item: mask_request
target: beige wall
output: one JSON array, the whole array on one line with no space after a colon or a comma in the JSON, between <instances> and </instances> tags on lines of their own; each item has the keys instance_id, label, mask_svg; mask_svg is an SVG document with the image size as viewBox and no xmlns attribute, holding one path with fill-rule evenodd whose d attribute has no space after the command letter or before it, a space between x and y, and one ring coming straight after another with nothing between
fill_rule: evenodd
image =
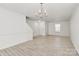
<instances>
[{"instance_id":1,"label":"beige wall","mask_svg":"<svg viewBox=\"0 0 79 59\"><path fill-rule=\"evenodd\" d=\"M53 35L66 36L70 36L70 22L68 21L60 21L56 22L50 22L48 25L48 33L49 35ZM60 24L61 25L60 28L60 32L58 33L55 32L55 24Z\"/></svg>"},{"instance_id":2,"label":"beige wall","mask_svg":"<svg viewBox=\"0 0 79 59\"><path fill-rule=\"evenodd\" d=\"M21 15L11 11L9 11L5 9L0 7L0 49L6 48L20 43L30 40L32 40L32 36L33 36L31 28L29 27L27 23L25 23L25 19L26 21L25 16Z\"/></svg>"},{"instance_id":3,"label":"beige wall","mask_svg":"<svg viewBox=\"0 0 79 59\"><path fill-rule=\"evenodd\" d=\"M32 29L33 31L33 36L45 35L46 34L45 31L45 22L43 21L29 21L27 22Z\"/></svg>"},{"instance_id":4,"label":"beige wall","mask_svg":"<svg viewBox=\"0 0 79 59\"><path fill-rule=\"evenodd\" d=\"M71 19L71 39L75 47L79 54L79 6L78 6Z\"/></svg>"},{"instance_id":5,"label":"beige wall","mask_svg":"<svg viewBox=\"0 0 79 59\"><path fill-rule=\"evenodd\" d=\"M53 22L54 21L50 22L46 22L42 21L41 22L37 21L28 21L28 23L31 27L34 32L34 36L45 35L53 35L66 36L70 36L70 22L69 21L65 21ZM61 29L59 33L56 33L55 30L54 24L61 24L61 28L59 29Z\"/></svg>"}]
</instances>

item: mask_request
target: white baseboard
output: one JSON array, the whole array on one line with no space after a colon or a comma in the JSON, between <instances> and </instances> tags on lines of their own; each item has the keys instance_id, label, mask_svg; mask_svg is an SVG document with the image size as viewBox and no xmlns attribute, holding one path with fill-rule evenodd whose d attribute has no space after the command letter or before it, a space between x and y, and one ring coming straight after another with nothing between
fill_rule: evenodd
<instances>
[{"instance_id":1,"label":"white baseboard","mask_svg":"<svg viewBox=\"0 0 79 59\"><path fill-rule=\"evenodd\" d=\"M79 54L79 45L77 43L72 40L71 40L73 44L75 49L76 49L77 53Z\"/></svg>"}]
</instances>

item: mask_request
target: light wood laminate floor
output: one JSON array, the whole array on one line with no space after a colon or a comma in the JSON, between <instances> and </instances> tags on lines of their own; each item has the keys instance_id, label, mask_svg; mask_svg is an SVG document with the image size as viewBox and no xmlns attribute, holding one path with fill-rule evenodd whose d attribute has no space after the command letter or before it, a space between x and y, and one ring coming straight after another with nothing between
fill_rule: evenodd
<instances>
[{"instance_id":1,"label":"light wood laminate floor","mask_svg":"<svg viewBox=\"0 0 79 59\"><path fill-rule=\"evenodd\" d=\"M3 56L78 56L78 54L75 49L71 41L68 37L54 36L41 36L43 37L39 36L41 37L35 37L34 40L33 40L19 44L15 46L11 47L1 50L0 51L0 55Z\"/></svg>"}]
</instances>

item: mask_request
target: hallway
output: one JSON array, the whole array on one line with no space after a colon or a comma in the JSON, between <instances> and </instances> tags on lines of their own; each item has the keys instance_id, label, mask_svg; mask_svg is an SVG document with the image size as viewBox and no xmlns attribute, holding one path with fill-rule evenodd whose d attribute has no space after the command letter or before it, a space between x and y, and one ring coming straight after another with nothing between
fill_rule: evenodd
<instances>
[{"instance_id":1,"label":"hallway","mask_svg":"<svg viewBox=\"0 0 79 59\"><path fill-rule=\"evenodd\" d=\"M70 37L64 37L60 36L62 37L58 36L41 36L43 37L39 36L41 37L35 37L34 40L29 41L21 44L19 44L13 47L8 48L1 50L0 51L0 55L3 56L78 56L78 55L75 49L74 48L72 43L70 39L68 38Z\"/></svg>"}]
</instances>

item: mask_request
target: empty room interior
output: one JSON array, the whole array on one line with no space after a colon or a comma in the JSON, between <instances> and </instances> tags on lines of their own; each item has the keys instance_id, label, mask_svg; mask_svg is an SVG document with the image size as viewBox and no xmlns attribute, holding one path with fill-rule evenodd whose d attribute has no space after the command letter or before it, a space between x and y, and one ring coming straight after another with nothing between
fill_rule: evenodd
<instances>
[{"instance_id":1,"label":"empty room interior","mask_svg":"<svg viewBox=\"0 0 79 59\"><path fill-rule=\"evenodd\" d=\"M0 56L78 56L79 54L79 3L0 3Z\"/></svg>"}]
</instances>

